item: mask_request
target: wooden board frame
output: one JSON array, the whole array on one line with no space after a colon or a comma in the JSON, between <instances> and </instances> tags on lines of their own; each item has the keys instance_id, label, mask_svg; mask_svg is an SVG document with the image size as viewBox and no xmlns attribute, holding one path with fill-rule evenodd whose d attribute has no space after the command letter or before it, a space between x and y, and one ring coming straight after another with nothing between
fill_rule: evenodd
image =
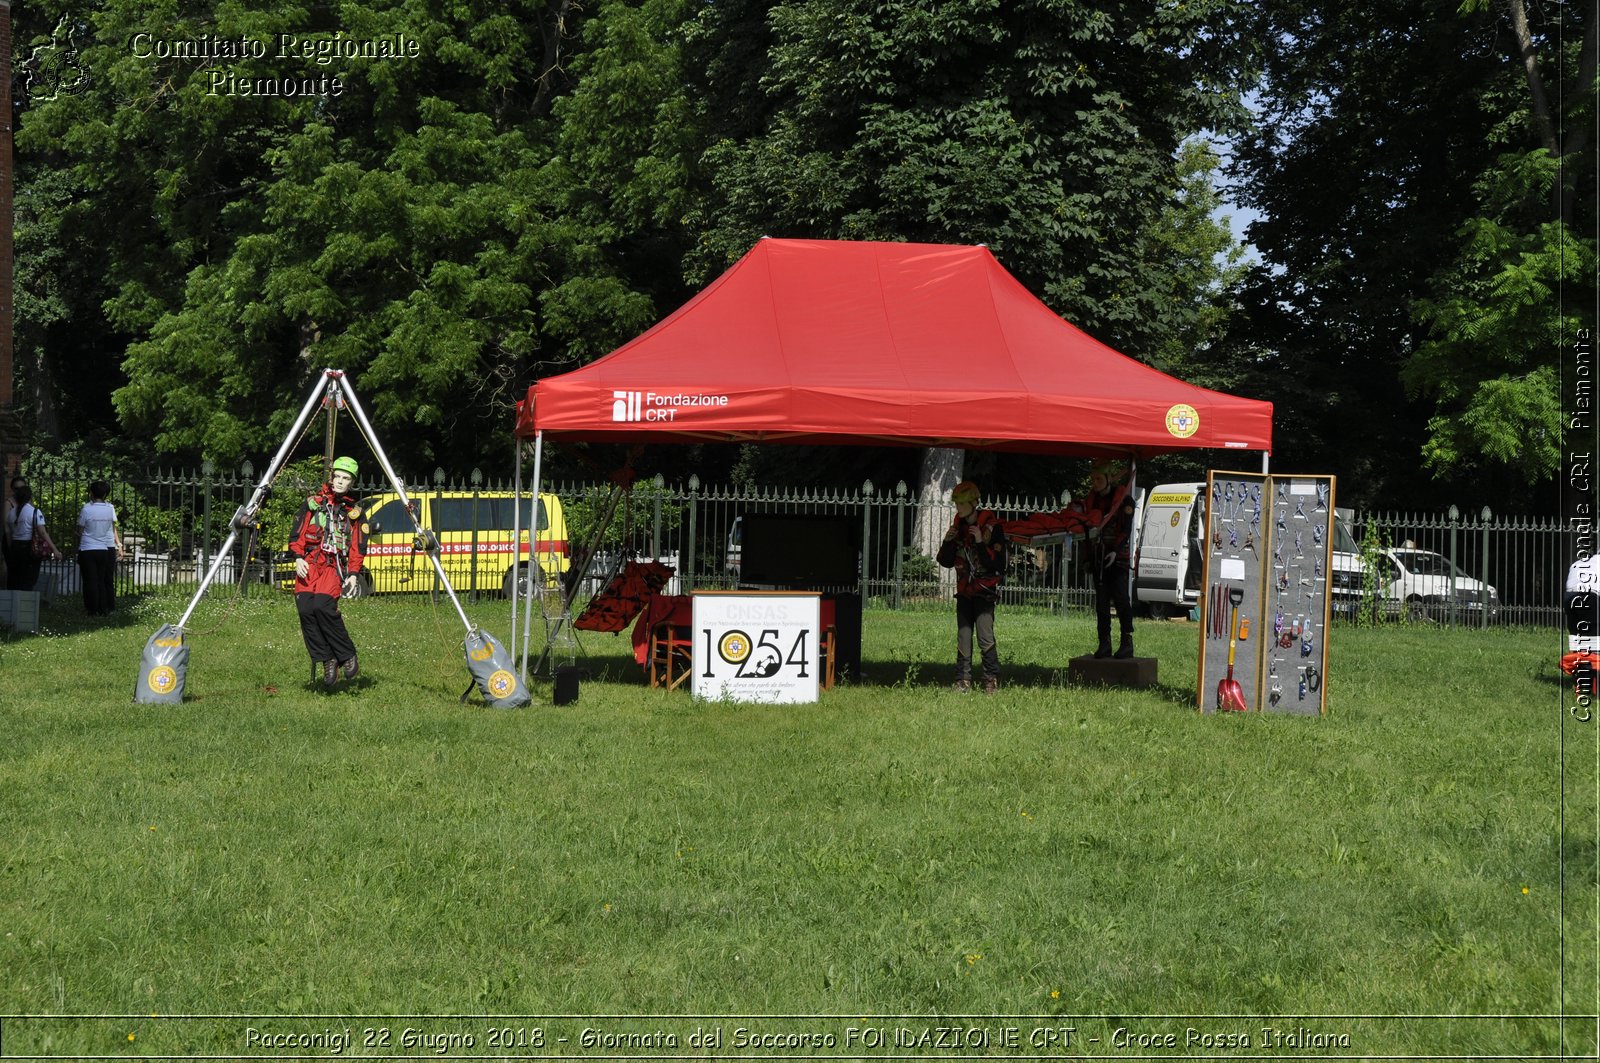
<instances>
[{"instance_id":1,"label":"wooden board frame","mask_svg":"<svg viewBox=\"0 0 1600 1063\"><path fill-rule=\"evenodd\" d=\"M1331 564L1335 477L1210 471L1207 480L1207 513L1196 707L1203 715L1218 712L1218 686L1226 678L1229 641L1235 642L1233 678L1239 683L1249 710L1320 716L1327 713L1327 678L1331 604L1328 579ZM1235 615L1228 592L1236 589L1244 593Z\"/></svg>"}]
</instances>

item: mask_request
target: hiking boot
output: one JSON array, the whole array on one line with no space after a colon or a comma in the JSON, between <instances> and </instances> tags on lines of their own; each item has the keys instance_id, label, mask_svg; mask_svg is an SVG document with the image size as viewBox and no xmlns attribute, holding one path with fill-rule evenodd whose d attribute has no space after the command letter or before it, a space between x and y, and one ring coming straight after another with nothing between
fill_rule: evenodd
<instances>
[{"instance_id":1,"label":"hiking boot","mask_svg":"<svg viewBox=\"0 0 1600 1063\"><path fill-rule=\"evenodd\" d=\"M1112 657L1112 650L1109 638L1101 640L1093 656L1097 659L1105 659Z\"/></svg>"},{"instance_id":2,"label":"hiking boot","mask_svg":"<svg viewBox=\"0 0 1600 1063\"><path fill-rule=\"evenodd\" d=\"M1114 655L1115 659L1131 659L1134 655L1134 648L1131 636L1126 635L1121 638L1119 647Z\"/></svg>"},{"instance_id":3,"label":"hiking boot","mask_svg":"<svg viewBox=\"0 0 1600 1063\"><path fill-rule=\"evenodd\" d=\"M357 656L353 654L351 658L343 662L340 666L343 672L344 678L348 680L354 680L359 674L359 668Z\"/></svg>"},{"instance_id":4,"label":"hiking boot","mask_svg":"<svg viewBox=\"0 0 1600 1063\"><path fill-rule=\"evenodd\" d=\"M972 689L972 685L970 679L960 678L953 683L951 688L954 692L963 694L970 693Z\"/></svg>"},{"instance_id":5,"label":"hiking boot","mask_svg":"<svg viewBox=\"0 0 1600 1063\"><path fill-rule=\"evenodd\" d=\"M330 659L322 662L322 681L325 687L331 688L336 685L338 677L337 661Z\"/></svg>"},{"instance_id":6,"label":"hiking boot","mask_svg":"<svg viewBox=\"0 0 1600 1063\"><path fill-rule=\"evenodd\" d=\"M982 692L986 695L995 694L998 689L998 678L994 676L986 676L983 681Z\"/></svg>"}]
</instances>

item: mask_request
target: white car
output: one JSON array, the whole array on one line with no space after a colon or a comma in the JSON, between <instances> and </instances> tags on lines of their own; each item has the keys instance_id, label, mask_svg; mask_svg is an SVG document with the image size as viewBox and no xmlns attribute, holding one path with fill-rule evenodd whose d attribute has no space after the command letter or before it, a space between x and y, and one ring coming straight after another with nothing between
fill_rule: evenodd
<instances>
[{"instance_id":1,"label":"white car","mask_svg":"<svg viewBox=\"0 0 1600 1063\"><path fill-rule=\"evenodd\" d=\"M1415 617L1441 620L1448 619L1452 592L1454 595L1458 619L1480 617L1486 608L1491 618L1498 613L1499 603L1496 589L1470 577L1443 555L1433 551L1411 548L1391 548L1383 551L1377 561L1379 568L1377 585L1386 610L1394 612L1404 611Z\"/></svg>"}]
</instances>

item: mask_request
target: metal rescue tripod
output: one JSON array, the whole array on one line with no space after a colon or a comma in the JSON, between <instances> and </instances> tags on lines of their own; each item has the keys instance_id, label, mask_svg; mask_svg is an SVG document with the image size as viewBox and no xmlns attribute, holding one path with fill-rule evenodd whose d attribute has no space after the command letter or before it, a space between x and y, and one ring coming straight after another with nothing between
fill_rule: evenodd
<instances>
[{"instance_id":1,"label":"metal rescue tripod","mask_svg":"<svg viewBox=\"0 0 1600 1063\"><path fill-rule=\"evenodd\" d=\"M331 421L341 403L350 410L412 523L416 543L426 552L440 582L466 631L465 648L468 668L488 705L506 709L527 704L531 700L506 651L497 641L469 620L439 559L439 539L420 525L413 505L380 444L344 371L325 367L277 453L248 500L231 518L228 536L216 554L196 592L176 624L163 625L147 643L134 699L141 703L179 703L182 699L188 652L184 639L185 627L239 535L254 526L258 513L287 457L320 406L327 409Z\"/></svg>"}]
</instances>

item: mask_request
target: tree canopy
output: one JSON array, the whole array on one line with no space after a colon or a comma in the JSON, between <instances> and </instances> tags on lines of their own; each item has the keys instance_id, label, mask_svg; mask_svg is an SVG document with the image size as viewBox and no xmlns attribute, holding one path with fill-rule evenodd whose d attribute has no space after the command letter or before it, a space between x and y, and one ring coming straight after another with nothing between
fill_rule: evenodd
<instances>
[{"instance_id":1,"label":"tree canopy","mask_svg":"<svg viewBox=\"0 0 1600 1063\"><path fill-rule=\"evenodd\" d=\"M504 463L514 400L532 379L597 357L661 318L765 235L982 243L1058 312L1113 346L1184 378L1275 402L1279 466L1334 471L1365 500L1427 497L1453 478L1532 499L1553 474L1559 426L1555 359L1594 298L1594 163L1584 129L1594 119L1595 19L1586 5L1555 0L1407 0L1355 9L1318 0L1109 0L511 0L349 0L333 5L44 0L15 9L15 61L25 74L17 136L17 361L44 435L72 439L115 425L170 454L230 462L274 447L322 366L348 369L388 446L404 464ZM1223 193L1255 213L1253 269L1219 218ZM740 475L787 475L793 460L743 455ZM839 455L840 472L862 473L862 455Z\"/></svg>"},{"instance_id":2,"label":"tree canopy","mask_svg":"<svg viewBox=\"0 0 1600 1063\"><path fill-rule=\"evenodd\" d=\"M31 105L18 135L19 151L94 202L67 238L98 248L104 340L121 344L121 377L113 400L125 428L152 433L159 449L230 459L280 439L311 379L324 365L343 367L357 378L379 429L394 432L396 450L412 460L477 457L505 435L506 410L532 366L553 345L562 357L598 353L650 321L651 302L617 277L596 250L605 235L568 214L572 189L556 154L552 104L570 85L562 51L580 34L581 18L566 2L429 5L344 4L337 8L152 5L109 0L90 15L95 43L80 54L91 75L85 89ZM287 39L389 42L383 54L326 57L312 45L285 49ZM245 58L192 57L218 42L242 42ZM67 229L75 219L44 210L37 224Z\"/></svg>"},{"instance_id":3,"label":"tree canopy","mask_svg":"<svg viewBox=\"0 0 1600 1063\"><path fill-rule=\"evenodd\" d=\"M1277 378L1278 433L1291 466L1336 468L1367 497L1471 501L1449 493L1468 485L1482 501L1551 505L1559 430L1558 358L1582 305L1593 306L1594 160L1580 131L1593 117L1595 25L1592 5L1552 2L1529 12L1520 0L1405 0L1362 8L1302 0L1273 0L1257 10L1255 34L1279 43L1267 56L1258 123L1240 145L1236 175L1239 199L1262 215L1249 232L1267 263L1248 287L1246 314ZM1528 87L1529 64L1567 85L1559 114ZM1567 129L1563 156L1549 149L1550 130Z\"/></svg>"}]
</instances>

